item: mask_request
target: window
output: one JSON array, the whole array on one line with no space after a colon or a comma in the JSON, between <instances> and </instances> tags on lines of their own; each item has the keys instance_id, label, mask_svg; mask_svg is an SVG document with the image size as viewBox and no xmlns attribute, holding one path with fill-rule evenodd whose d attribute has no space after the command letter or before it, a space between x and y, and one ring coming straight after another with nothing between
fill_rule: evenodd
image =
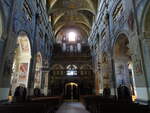
<instances>
[{"instance_id":1,"label":"window","mask_svg":"<svg viewBox=\"0 0 150 113\"><path fill-rule=\"evenodd\" d=\"M69 42L75 42L76 40L76 33L74 32L69 32L68 37Z\"/></svg>"},{"instance_id":2,"label":"window","mask_svg":"<svg viewBox=\"0 0 150 113\"><path fill-rule=\"evenodd\" d=\"M67 75L70 76L76 76L77 74L77 66L73 65L68 65L67 70Z\"/></svg>"}]
</instances>

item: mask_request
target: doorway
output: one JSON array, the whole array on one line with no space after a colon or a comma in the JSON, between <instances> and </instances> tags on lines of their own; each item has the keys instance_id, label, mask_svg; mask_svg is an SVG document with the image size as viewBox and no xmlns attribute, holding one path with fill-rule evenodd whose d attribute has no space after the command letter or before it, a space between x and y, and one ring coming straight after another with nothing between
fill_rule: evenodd
<instances>
[{"instance_id":1,"label":"doorway","mask_svg":"<svg viewBox=\"0 0 150 113\"><path fill-rule=\"evenodd\" d=\"M79 89L78 84L73 82L68 82L70 83L65 84L65 99L74 100L79 99Z\"/></svg>"}]
</instances>

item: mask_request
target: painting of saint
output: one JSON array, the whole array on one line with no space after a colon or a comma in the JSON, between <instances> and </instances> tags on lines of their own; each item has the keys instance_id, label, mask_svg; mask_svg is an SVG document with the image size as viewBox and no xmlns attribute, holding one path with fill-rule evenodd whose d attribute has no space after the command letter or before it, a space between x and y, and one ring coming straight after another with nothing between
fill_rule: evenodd
<instances>
[{"instance_id":1,"label":"painting of saint","mask_svg":"<svg viewBox=\"0 0 150 113\"><path fill-rule=\"evenodd\" d=\"M22 52L27 53L29 52L29 46L27 37L22 37L21 36L20 41Z\"/></svg>"},{"instance_id":2,"label":"painting of saint","mask_svg":"<svg viewBox=\"0 0 150 113\"><path fill-rule=\"evenodd\" d=\"M37 55L36 60L37 63L40 64L41 64L41 56L39 55Z\"/></svg>"},{"instance_id":3,"label":"painting of saint","mask_svg":"<svg viewBox=\"0 0 150 113\"><path fill-rule=\"evenodd\" d=\"M19 66L19 73L20 71L19 76L19 82L22 82L20 83L24 82L23 83L26 82L27 78L28 67L28 63L21 63Z\"/></svg>"},{"instance_id":4,"label":"painting of saint","mask_svg":"<svg viewBox=\"0 0 150 113\"><path fill-rule=\"evenodd\" d=\"M35 86L40 86L40 71L36 71L35 74Z\"/></svg>"}]
</instances>

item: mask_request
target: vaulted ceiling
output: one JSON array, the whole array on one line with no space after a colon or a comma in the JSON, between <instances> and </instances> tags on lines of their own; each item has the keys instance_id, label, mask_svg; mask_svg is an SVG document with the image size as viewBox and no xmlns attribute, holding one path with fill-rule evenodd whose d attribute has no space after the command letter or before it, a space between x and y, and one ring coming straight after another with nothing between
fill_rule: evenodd
<instances>
[{"instance_id":1,"label":"vaulted ceiling","mask_svg":"<svg viewBox=\"0 0 150 113\"><path fill-rule=\"evenodd\" d=\"M66 31L70 29L74 29L78 31L83 38L88 37L88 35L91 29L93 21L96 15L97 9L98 0L47 0L47 4L48 14L50 16L53 28L53 29L55 33L56 38L59 38L60 34L62 35L66 33Z\"/></svg>"}]
</instances>

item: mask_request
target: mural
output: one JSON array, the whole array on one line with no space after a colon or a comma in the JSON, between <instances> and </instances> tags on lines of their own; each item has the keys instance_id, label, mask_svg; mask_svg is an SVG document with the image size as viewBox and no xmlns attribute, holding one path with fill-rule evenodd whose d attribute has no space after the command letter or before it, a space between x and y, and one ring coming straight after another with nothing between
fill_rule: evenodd
<instances>
[{"instance_id":1,"label":"mural","mask_svg":"<svg viewBox=\"0 0 150 113\"><path fill-rule=\"evenodd\" d=\"M34 83L35 81L34 87L36 87L40 88L41 82L41 77L42 71L41 73L42 69L41 71L42 67L42 60L40 52L36 57L36 69Z\"/></svg>"},{"instance_id":2,"label":"mural","mask_svg":"<svg viewBox=\"0 0 150 113\"><path fill-rule=\"evenodd\" d=\"M40 71L36 71L35 74L35 87L40 87Z\"/></svg>"},{"instance_id":3,"label":"mural","mask_svg":"<svg viewBox=\"0 0 150 113\"><path fill-rule=\"evenodd\" d=\"M28 42L28 38L25 37L27 36L23 36L19 39L20 41L21 49L23 53L29 53L29 47Z\"/></svg>"},{"instance_id":4,"label":"mural","mask_svg":"<svg viewBox=\"0 0 150 113\"><path fill-rule=\"evenodd\" d=\"M39 55L37 55L36 60L36 70L40 70L38 69L41 68L41 64L42 60L41 62L41 56Z\"/></svg>"},{"instance_id":5,"label":"mural","mask_svg":"<svg viewBox=\"0 0 150 113\"><path fill-rule=\"evenodd\" d=\"M28 67L29 66L28 63L23 63L19 64L19 77L18 82L20 83L24 83L25 85L27 81Z\"/></svg>"}]
</instances>

